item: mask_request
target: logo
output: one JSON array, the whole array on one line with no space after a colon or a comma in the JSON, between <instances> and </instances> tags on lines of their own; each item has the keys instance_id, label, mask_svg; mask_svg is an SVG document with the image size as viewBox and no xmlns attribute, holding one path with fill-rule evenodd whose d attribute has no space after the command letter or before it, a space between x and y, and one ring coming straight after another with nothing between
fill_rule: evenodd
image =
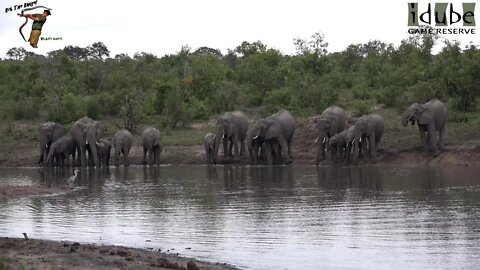
<instances>
[{"instance_id":1,"label":"logo","mask_svg":"<svg viewBox=\"0 0 480 270\"><path fill-rule=\"evenodd\" d=\"M475 29L476 24L475 19L475 11L476 3L436 3L433 5L430 3L426 4L412 3L408 3L408 30L409 34L476 34ZM418 27L421 25L427 25L431 27Z\"/></svg>"}]
</instances>

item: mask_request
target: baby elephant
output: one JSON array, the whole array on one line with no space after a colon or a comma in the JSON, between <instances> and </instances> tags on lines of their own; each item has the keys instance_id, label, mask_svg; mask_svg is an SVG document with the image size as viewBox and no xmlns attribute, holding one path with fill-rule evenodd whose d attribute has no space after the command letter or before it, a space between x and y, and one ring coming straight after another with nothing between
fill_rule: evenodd
<instances>
[{"instance_id":1,"label":"baby elephant","mask_svg":"<svg viewBox=\"0 0 480 270\"><path fill-rule=\"evenodd\" d=\"M114 159L114 165L118 167L119 165L119 157L121 152L123 154L123 158L124 166L129 166L129 159L128 157L130 149L133 143L133 137L131 133L127 130L126 129L122 129L115 134L113 140L115 156Z\"/></svg>"},{"instance_id":2,"label":"baby elephant","mask_svg":"<svg viewBox=\"0 0 480 270\"><path fill-rule=\"evenodd\" d=\"M209 164L213 164L214 162L214 155L216 139L216 135L210 132L204 136L204 141L205 151L208 165Z\"/></svg>"},{"instance_id":3,"label":"baby elephant","mask_svg":"<svg viewBox=\"0 0 480 270\"><path fill-rule=\"evenodd\" d=\"M62 136L51 144L50 149L47 156L47 161L46 159L45 165L50 163L51 160L54 159L57 166L60 166L69 165L69 157L71 153L72 149L73 139L70 137L66 136ZM67 164L64 164L65 160L67 160Z\"/></svg>"},{"instance_id":4,"label":"baby elephant","mask_svg":"<svg viewBox=\"0 0 480 270\"><path fill-rule=\"evenodd\" d=\"M160 153L162 152L163 148L162 144L159 130L155 128L151 127L147 127L143 132L142 136L143 138L143 164L147 164L147 160L146 157L148 152L149 158L149 165L154 165L152 164L160 165Z\"/></svg>"},{"instance_id":5,"label":"baby elephant","mask_svg":"<svg viewBox=\"0 0 480 270\"><path fill-rule=\"evenodd\" d=\"M338 156L340 156L347 161L351 161L352 157L352 153L354 146L355 142L354 135L354 130L355 126L350 126L349 128L337 134L330 138L329 142L330 148L332 152L332 161L338 161ZM364 141L363 144L362 141L367 139L364 137L360 139L359 145L360 157L364 151L361 147L365 145Z\"/></svg>"},{"instance_id":6,"label":"baby elephant","mask_svg":"<svg viewBox=\"0 0 480 270\"><path fill-rule=\"evenodd\" d=\"M98 158L101 165L101 166L108 167L109 165L110 155L111 149L112 147L110 142L106 139L100 139L98 143L97 141L97 148Z\"/></svg>"}]
</instances>

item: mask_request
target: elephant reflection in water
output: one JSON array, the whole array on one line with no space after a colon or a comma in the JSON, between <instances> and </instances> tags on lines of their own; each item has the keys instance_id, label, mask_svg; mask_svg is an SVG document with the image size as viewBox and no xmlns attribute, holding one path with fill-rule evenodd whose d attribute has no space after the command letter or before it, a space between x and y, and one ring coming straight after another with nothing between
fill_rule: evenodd
<instances>
[{"instance_id":1,"label":"elephant reflection in water","mask_svg":"<svg viewBox=\"0 0 480 270\"><path fill-rule=\"evenodd\" d=\"M227 165L223 167L223 172L225 187L226 190L230 191L234 190L238 190L240 186L245 184L246 178L246 167L242 166L238 167L239 166L236 166Z\"/></svg>"},{"instance_id":2,"label":"elephant reflection in water","mask_svg":"<svg viewBox=\"0 0 480 270\"><path fill-rule=\"evenodd\" d=\"M361 189L376 190L378 191L383 189L382 184L382 178L378 168L374 166L346 167L341 167L329 166L327 167L317 167L317 182L319 186L328 189L346 189L352 187Z\"/></svg>"},{"instance_id":3,"label":"elephant reflection in water","mask_svg":"<svg viewBox=\"0 0 480 270\"><path fill-rule=\"evenodd\" d=\"M160 177L160 167L156 166L144 166L143 169L144 179L147 180L151 180L155 183L158 183L158 181Z\"/></svg>"},{"instance_id":4,"label":"elephant reflection in water","mask_svg":"<svg viewBox=\"0 0 480 270\"><path fill-rule=\"evenodd\" d=\"M383 190L382 179L378 167L372 166L366 166L364 167L353 167L349 168L349 185L357 188L370 190L379 191Z\"/></svg>"}]
</instances>

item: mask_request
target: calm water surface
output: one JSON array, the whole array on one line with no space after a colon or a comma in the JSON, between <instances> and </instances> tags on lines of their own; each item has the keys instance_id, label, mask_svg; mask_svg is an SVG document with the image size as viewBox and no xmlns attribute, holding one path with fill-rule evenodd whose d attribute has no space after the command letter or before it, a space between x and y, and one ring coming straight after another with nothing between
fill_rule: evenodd
<instances>
[{"instance_id":1,"label":"calm water surface","mask_svg":"<svg viewBox=\"0 0 480 270\"><path fill-rule=\"evenodd\" d=\"M22 237L21 232L26 232L33 238L103 243L157 249L210 261L231 263L243 269L480 269L480 168L454 168L314 167L307 166L253 167L219 166L173 166L114 168L98 170L86 169L81 171L77 185L71 193L41 197L0 199L0 236ZM0 183L62 185L72 172L68 170L16 169L2 168L0 172Z\"/></svg>"}]
</instances>

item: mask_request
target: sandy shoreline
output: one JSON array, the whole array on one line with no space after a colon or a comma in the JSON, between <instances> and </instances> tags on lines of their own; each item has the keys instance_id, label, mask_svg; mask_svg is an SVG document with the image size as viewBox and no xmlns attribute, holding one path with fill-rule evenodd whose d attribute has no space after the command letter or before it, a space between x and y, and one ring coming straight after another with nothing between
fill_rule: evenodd
<instances>
[{"instance_id":1,"label":"sandy shoreline","mask_svg":"<svg viewBox=\"0 0 480 270\"><path fill-rule=\"evenodd\" d=\"M198 260L160 252L158 251L109 245L85 244L81 244L77 242L61 241L54 241L38 239L32 239L0 237L0 269L31 269L58 269L186 269L190 270L197 269L225 270L238 268L228 264L203 262Z\"/></svg>"}]
</instances>

